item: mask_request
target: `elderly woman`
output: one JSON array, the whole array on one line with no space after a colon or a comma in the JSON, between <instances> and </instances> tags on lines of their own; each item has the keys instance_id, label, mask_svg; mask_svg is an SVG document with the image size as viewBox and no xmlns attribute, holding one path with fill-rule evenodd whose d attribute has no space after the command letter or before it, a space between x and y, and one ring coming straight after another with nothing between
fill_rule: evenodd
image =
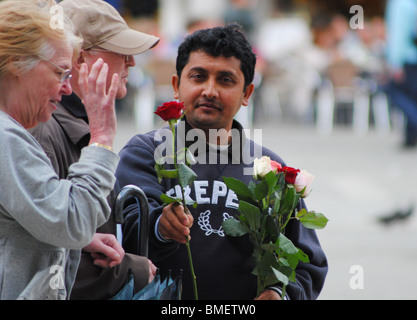
<instances>
[{"instance_id":1,"label":"elderly woman","mask_svg":"<svg viewBox=\"0 0 417 320\"><path fill-rule=\"evenodd\" d=\"M110 211L106 198L114 184L114 173L119 157L111 151L116 125L114 102L118 78L114 74L110 88L106 93L107 65L98 59L89 72L85 65L81 68L79 83L89 119L91 136L90 145L83 149L79 162L72 165L67 180L59 180L42 148L26 129L48 120L63 95L71 94L72 89L69 81L74 54L78 53L80 42L72 33L67 23L61 28L52 28L49 6L26 0L1 1L0 4L0 222L0 299L66 299L71 289L79 261L80 249L88 245L91 241L96 229L108 219Z\"/></svg>"}]
</instances>

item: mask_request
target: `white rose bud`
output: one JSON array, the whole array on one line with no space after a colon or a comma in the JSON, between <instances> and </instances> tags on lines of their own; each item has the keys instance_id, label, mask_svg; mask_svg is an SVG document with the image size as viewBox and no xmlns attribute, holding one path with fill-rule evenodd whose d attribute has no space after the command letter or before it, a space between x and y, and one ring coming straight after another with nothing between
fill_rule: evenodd
<instances>
[{"instance_id":1,"label":"white rose bud","mask_svg":"<svg viewBox=\"0 0 417 320\"><path fill-rule=\"evenodd\" d=\"M263 178L272 170L270 157L264 156L260 157L262 158L258 158L254 159L254 168L253 175L255 179L262 178Z\"/></svg>"},{"instance_id":2,"label":"white rose bud","mask_svg":"<svg viewBox=\"0 0 417 320\"><path fill-rule=\"evenodd\" d=\"M312 182L315 178L315 176L309 173L305 170L301 170L298 174L295 180L294 186L297 192L302 192L304 188L306 188L305 189L301 196L304 198L308 196L311 190L311 186Z\"/></svg>"}]
</instances>

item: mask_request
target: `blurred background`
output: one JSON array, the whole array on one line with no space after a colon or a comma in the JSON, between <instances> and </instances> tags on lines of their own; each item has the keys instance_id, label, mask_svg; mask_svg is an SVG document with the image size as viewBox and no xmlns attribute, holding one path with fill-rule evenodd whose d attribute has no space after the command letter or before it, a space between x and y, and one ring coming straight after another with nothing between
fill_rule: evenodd
<instances>
[{"instance_id":1,"label":"blurred background","mask_svg":"<svg viewBox=\"0 0 417 320\"><path fill-rule=\"evenodd\" d=\"M159 36L162 40L156 48L136 57L137 66L129 71L129 95L117 103L119 124L116 148L122 148L134 134L143 133L163 125L153 115L154 109L163 102L172 100L171 77L174 72L176 51L185 36L197 29L237 22L243 26L258 56L255 93L250 106L242 109L236 117L248 128L262 129L263 144L282 156L288 165L306 170L316 175L313 191L307 200L308 209L323 212L330 220L328 226L317 233L329 259L329 273L320 299L417 299L414 289L417 285L415 270L417 266L417 224L414 214L417 173L416 167L417 151L414 143L405 144L405 132L410 121L407 114L386 93L385 86L393 79L387 49L398 47L388 43L387 1L380 0L164 0L119 0L110 2L120 11L132 28ZM409 26L417 30L417 19Z\"/></svg>"}]
</instances>

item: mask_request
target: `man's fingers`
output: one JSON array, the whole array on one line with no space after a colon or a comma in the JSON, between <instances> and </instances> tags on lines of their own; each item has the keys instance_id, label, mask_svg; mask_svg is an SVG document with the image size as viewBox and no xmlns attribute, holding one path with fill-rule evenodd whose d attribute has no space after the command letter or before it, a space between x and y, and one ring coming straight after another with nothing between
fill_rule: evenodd
<instances>
[{"instance_id":1,"label":"man's fingers","mask_svg":"<svg viewBox=\"0 0 417 320\"><path fill-rule=\"evenodd\" d=\"M172 204L164 208L163 213L159 222L159 230L162 236L163 236L167 239L182 243L185 243L185 237L189 235L190 230L187 224L189 224L190 220L185 214L182 206Z\"/></svg>"},{"instance_id":2,"label":"man's fingers","mask_svg":"<svg viewBox=\"0 0 417 320\"><path fill-rule=\"evenodd\" d=\"M159 230L161 234L164 238L172 240L181 243L185 243L185 237L190 233L189 229L177 221L173 223L170 223L169 220L161 218L159 225Z\"/></svg>"},{"instance_id":3,"label":"man's fingers","mask_svg":"<svg viewBox=\"0 0 417 320\"><path fill-rule=\"evenodd\" d=\"M178 218L178 219L183 225L188 227L189 229L193 225L193 221L194 221L193 217L189 212L187 209L188 214L184 211L184 207L182 205L174 204L172 208Z\"/></svg>"}]
</instances>

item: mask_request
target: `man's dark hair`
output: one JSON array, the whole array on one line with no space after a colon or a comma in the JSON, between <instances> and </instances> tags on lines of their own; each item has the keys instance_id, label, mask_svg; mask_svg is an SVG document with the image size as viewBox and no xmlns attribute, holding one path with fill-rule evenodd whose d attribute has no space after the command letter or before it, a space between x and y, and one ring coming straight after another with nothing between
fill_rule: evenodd
<instances>
[{"instance_id":1,"label":"man's dark hair","mask_svg":"<svg viewBox=\"0 0 417 320\"><path fill-rule=\"evenodd\" d=\"M245 89L253 81L256 62L256 56L253 52L252 48L242 31L241 25L235 24L231 24L226 26L199 30L188 36L179 47L176 64L176 69L178 77L181 78L182 71L188 62L191 53L200 50L214 57L222 56L227 58L234 57L241 61L241 71L243 72L245 80Z\"/></svg>"}]
</instances>

